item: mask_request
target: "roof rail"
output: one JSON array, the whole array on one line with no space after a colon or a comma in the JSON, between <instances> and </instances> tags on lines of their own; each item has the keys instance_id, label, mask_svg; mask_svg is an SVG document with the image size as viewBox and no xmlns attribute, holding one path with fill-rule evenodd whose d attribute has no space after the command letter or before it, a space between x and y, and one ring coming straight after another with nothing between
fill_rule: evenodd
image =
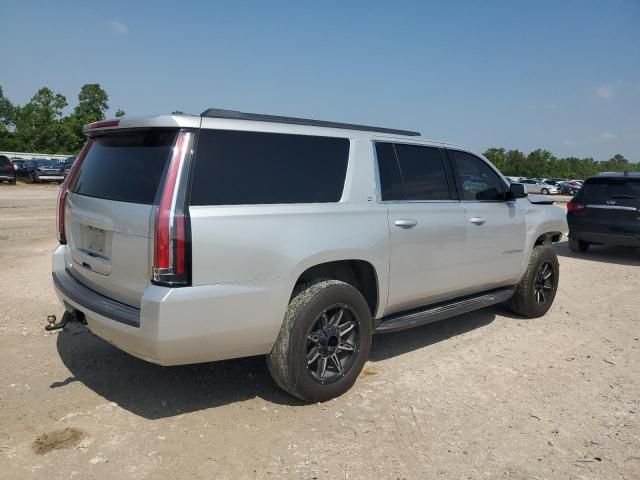
<instances>
[{"instance_id":1,"label":"roof rail","mask_svg":"<svg viewBox=\"0 0 640 480\"><path fill-rule=\"evenodd\" d=\"M201 117L244 120L303 125L352 130L367 131L397 135L414 136L420 136L420 132L370 126L309 119L281 116L250 113L222 109L210 108L201 113Z\"/></svg>"}]
</instances>

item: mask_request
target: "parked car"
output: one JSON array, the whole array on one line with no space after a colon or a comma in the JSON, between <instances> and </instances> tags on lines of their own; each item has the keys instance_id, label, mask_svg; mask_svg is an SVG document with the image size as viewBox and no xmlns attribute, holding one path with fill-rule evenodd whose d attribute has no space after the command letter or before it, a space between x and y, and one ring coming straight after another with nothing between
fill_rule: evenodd
<instances>
[{"instance_id":1,"label":"parked car","mask_svg":"<svg viewBox=\"0 0 640 480\"><path fill-rule=\"evenodd\" d=\"M568 195L573 196L578 192L581 187L570 182L566 181L558 182L557 186L560 190L561 195Z\"/></svg>"},{"instance_id":2,"label":"parked car","mask_svg":"<svg viewBox=\"0 0 640 480\"><path fill-rule=\"evenodd\" d=\"M519 183L526 185L526 189L528 193L536 193L544 195L558 194L561 192L557 186L548 184L543 182L539 180L529 179L520 179Z\"/></svg>"},{"instance_id":3,"label":"parked car","mask_svg":"<svg viewBox=\"0 0 640 480\"><path fill-rule=\"evenodd\" d=\"M10 158L11 163L13 164L16 171L17 172L21 169L26 160L21 158L15 157L11 157L13 158Z\"/></svg>"},{"instance_id":4,"label":"parked car","mask_svg":"<svg viewBox=\"0 0 640 480\"><path fill-rule=\"evenodd\" d=\"M569 235L569 246L573 252L586 252L590 245L610 245L636 247L640 247L640 173L607 173L597 175L586 180L583 187L567 205L567 219L570 230Z\"/></svg>"},{"instance_id":5,"label":"parked car","mask_svg":"<svg viewBox=\"0 0 640 480\"><path fill-rule=\"evenodd\" d=\"M4 155L0 155L0 183L5 182L12 184L16 184L16 171L14 166L10 159Z\"/></svg>"},{"instance_id":6,"label":"parked car","mask_svg":"<svg viewBox=\"0 0 640 480\"><path fill-rule=\"evenodd\" d=\"M61 183L64 179L64 168L55 162L44 159L34 159L26 161L23 165L23 167L19 172L19 176L24 178L28 183L49 182L56 182Z\"/></svg>"},{"instance_id":7,"label":"parked car","mask_svg":"<svg viewBox=\"0 0 640 480\"><path fill-rule=\"evenodd\" d=\"M71 156L69 157L63 161L61 165L63 169L63 173L65 177L69 174L71 168L76 159L76 157L75 156Z\"/></svg>"},{"instance_id":8,"label":"parked car","mask_svg":"<svg viewBox=\"0 0 640 480\"><path fill-rule=\"evenodd\" d=\"M550 244L568 230L563 209L527 198L522 184L509 185L488 159L461 148L422 139L417 132L211 109L198 116L181 115L109 120L84 127L90 138L61 189L58 206L59 246L53 254L53 280L56 292L69 311L63 320L84 320L95 334L133 355L161 365L176 365L266 354L268 368L279 387L306 401L324 401L342 394L354 384L368 356L372 334L402 330L506 301L515 313L528 317L544 316L554 300L559 278L559 263Z\"/></svg>"}]
</instances>

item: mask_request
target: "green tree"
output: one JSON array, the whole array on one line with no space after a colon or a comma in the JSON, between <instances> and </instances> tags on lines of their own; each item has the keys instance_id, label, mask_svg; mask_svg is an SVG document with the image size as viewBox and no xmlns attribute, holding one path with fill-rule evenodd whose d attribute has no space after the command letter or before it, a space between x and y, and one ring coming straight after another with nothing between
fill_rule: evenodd
<instances>
[{"instance_id":1,"label":"green tree","mask_svg":"<svg viewBox=\"0 0 640 480\"><path fill-rule=\"evenodd\" d=\"M85 124L105 119L105 114L108 109L108 95L106 91L101 88L99 84L84 84L81 88L78 98L78 103L74 110L74 115Z\"/></svg>"},{"instance_id":2,"label":"green tree","mask_svg":"<svg viewBox=\"0 0 640 480\"><path fill-rule=\"evenodd\" d=\"M184 112L179 110L176 110L171 113L173 114L184 114Z\"/></svg>"},{"instance_id":3,"label":"green tree","mask_svg":"<svg viewBox=\"0 0 640 480\"><path fill-rule=\"evenodd\" d=\"M2 87L0 85L0 130L8 131L14 124L15 120L15 116L16 110L10 100L5 97Z\"/></svg>"},{"instance_id":4,"label":"green tree","mask_svg":"<svg viewBox=\"0 0 640 480\"><path fill-rule=\"evenodd\" d=\"M490 160L501 172L505 172L508 168L505 148L488 148L483 154L486 158Z\"/></svg>"},{"instance_id":5,"label":"green tree","mask_svg":"<svg viewBox=\"0 0 640 480\"><path fill-rule=\"evenodd\" d=\"M125 111L118 109L115 113L115 117L118 118L120 118L126 115Z\"/></svg>"},{"instance_id":6,"label":"green tree","mask_svg":"<svg viewBox=\"0 0 640 480\"><path fill-rule=\"evenodd\" d=\"M67 105L67 100L63 95L55 93L48 88L43 87L34 95L28 103L15 109L15 121L16 137L21 150L36 151L46 153L58 153L62 132L61 125L62 111Z\"/></svg>"},{"instance_id":7,"label":"green tree","mask_svg":"<svg viewBox=\"0 0 640 480\"><path fill-rule=\"evenodd\" d=\"M84 125L97 121L103 120L108 109L108 95L106 91L101 88L99 84L85 84L81 88L78 98L78 103L74 109L73 113L64 119L61 130L61 135L60 148L69 153L75 153L80 150L85 140L83 129Z\"/></svg>"}]
</instances>

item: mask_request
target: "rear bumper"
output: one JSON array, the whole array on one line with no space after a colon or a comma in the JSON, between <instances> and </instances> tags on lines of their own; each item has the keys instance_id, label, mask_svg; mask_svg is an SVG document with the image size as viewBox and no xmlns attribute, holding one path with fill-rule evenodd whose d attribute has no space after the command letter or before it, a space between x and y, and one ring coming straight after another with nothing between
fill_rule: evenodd
<instances>
[{"instance_id":1,"label":"rear bumper","mask_svg":"<svg viewBox=\"0 0 640 480\"><path fill-rule=\"evenodd\" d=\"M0 181L10 180L14 180L16 179L16 175L15 174L11 175L12 174L6 174L0 173Z\"/></svg>"},{"instance_id":2,"label":"rear bumper","mask_svg":"<svg viewBox=\"0 0 640 480\"><path fill-rule=\"evenodd\" d=\"M608 233L600 233L576 230L571 230L569 236L572 238L581 240L585 242L595 244L610 245L628 247L635 247L640 248L640 234L636 235L629 234L629 235L614 234Z\"/></svg>"},{"instance_id":3,"label":"rear bumper","mask_svg":"<svg viewBox=\"0 0 640 480\"><path fill-rule=\"evenodd\" d=\"M67 272L64 257L65 246L59 246L53 255L53 275L55 291L67 309L74 309L83 313L91 331L118 348L134 356L161 365L174 365L196 363L265 354L270 351L278 334L284 313L274 289L279 288L278 281L211 285L177 288L169 288L151 285L144 292L140 310L115 301L85 287ZM276 313L267 316L265 312Z\"/></svg>"},{"instance_id":4,"label":"rear bumper","mask_svg":"<svg viewBox=\"0 0 640 480\"><path fill-rule=\"evenodd\" d=\"M37 180L42 181L59 181L64 180L64 175L50 175L36 174L35 176Z\"/></svg>"}]
</instances>

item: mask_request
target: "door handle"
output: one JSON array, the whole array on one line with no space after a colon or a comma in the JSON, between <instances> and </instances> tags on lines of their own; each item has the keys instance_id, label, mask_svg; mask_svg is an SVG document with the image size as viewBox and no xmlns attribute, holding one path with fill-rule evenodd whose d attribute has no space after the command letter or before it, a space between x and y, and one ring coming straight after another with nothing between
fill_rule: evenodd
<instances>
[{"instance_id":1,"label":"door handle","mask_svg":"<svg viewBox=\"0 0 640 480\"><path fill-rule=\"evenodd\" d=\"M416 226L418 222L414 219L400 219L394 221L394 225L395 225L402 228L408 229Z\"/></svg>"},{"instance_id":2,"label":"door handle","mask_svg":"<svg viewBox=\"0 0 640 480\"><path fill-rule=\"evenodd\" d=\"M486 219L482 217L472 217L470 220L470 222L477 225L481 225L485 223L486 221Z\"/></svg>"}]
</instances>

